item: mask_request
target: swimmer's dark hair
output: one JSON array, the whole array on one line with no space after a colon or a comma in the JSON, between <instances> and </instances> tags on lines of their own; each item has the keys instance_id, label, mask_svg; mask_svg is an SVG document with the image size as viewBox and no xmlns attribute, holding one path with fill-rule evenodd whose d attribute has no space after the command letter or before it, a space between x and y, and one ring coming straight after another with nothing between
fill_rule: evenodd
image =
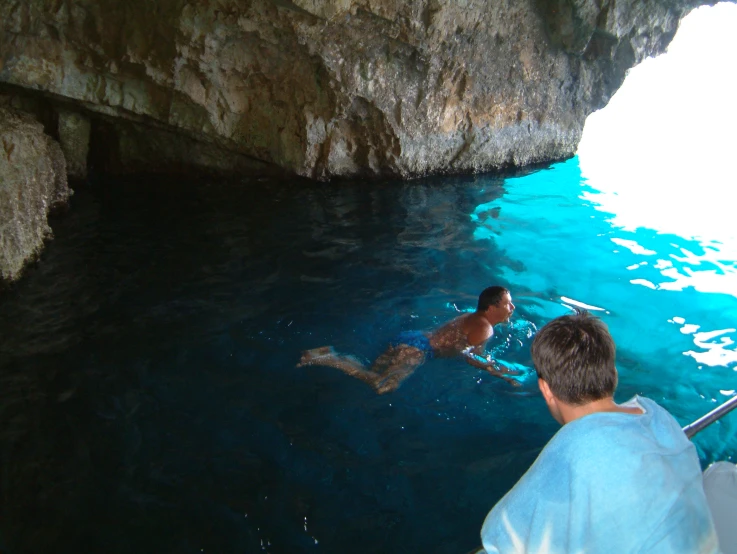
<instances>
[{"instance_id":1,"label":"swimmer's dark hair","mask_svg":"<svg viewBox=\"0 0 737 554\"><path fill-rule=\"evenodd\" d=\"M616 348L607 326L600 320L583 311L575 314L558 317L547 324L536 334L531 347L532 360L539 378L545 380L555 396L568 404L579 405L614 395L618 380L615 364Z\"/></svg>"},{"instance_id":2,"label":"swimmer's dark hair","mask_svg":"<svg viewBox=\"0 0 737 554\"><path fill-rule=\"evenodd\" d=\"M505 293L509 294L509 290L501 286L492 286L483 290L478 299L477 311L483 312L487 310L489 306L497 306Z\"/></svg>"}]
</instances>

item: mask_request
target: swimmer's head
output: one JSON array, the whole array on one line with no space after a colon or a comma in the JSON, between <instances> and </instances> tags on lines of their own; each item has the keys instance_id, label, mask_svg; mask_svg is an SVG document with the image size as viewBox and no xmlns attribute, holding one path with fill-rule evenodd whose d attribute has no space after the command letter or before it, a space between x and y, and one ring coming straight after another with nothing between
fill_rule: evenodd
<instances>
[{"instance_id":1,"label":"swimmer's head","mask_svg":"<svg viewBox=\"0 0 737 554\"><path fill-rule=\"evenodd\" d=\"M616 347L606 325L600 319L590 316L586 311L576 314L559 317L546 324L537 334L532 343L531 351L533 363L539 378L546 382L551 392L559 399L568 404L579 405L614 395L618 379L615 365Z\"/></svg>"},{"instance_id":2,"label":"swimmer's head","mask_svg":"<svg viewBox=\"0 0 737 554\"><path fill-rule=\"evenodd\" d=\"M504 287L500 286L492 286L483 290L479 297L478 302L477 311L484 312L489 306L496 305L501 301L504 294L510 294L510 291Z\"/></svg>"},{"instance_id":3,"label":"swimmer's head","mask_svg":"<svg viewBox=\"0 0 737 554\"><path fill-rule=\"evenodd\" d=\"M509 320L515 308L509 290L501 286L492 286L483 290L478 299L477 312L483 313L492 323L496 323Z\"/></svg>"}]
</instances>

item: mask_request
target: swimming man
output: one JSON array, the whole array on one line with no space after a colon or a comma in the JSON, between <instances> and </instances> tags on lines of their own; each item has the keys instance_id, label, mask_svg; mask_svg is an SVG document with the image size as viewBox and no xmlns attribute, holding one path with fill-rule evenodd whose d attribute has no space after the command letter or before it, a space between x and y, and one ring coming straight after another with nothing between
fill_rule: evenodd
<instances>
[{"instance_id":1,"label":"swimming man","mask_svg":"<svg viewBox=\"0 0 737 554\"><path fill-rule=\"evenodd\" d=\"M509 320L515 308L509 290L499 286L487 287L480 295L476 311L459 316L434 331L428 333L417 331L402 332L391 342L386 350L368 368L353 356L338 354L331 346L327 346L304 351L298 366L317 365L336 368L368 384L380 395L393 391L422 364L429 359L462 356L467 363L519 387L519 382L507 376L521 374L521 372L500 369L489 355L484 355L486 342L493 336L493 325Z\"/></svg>"}]
</instances>

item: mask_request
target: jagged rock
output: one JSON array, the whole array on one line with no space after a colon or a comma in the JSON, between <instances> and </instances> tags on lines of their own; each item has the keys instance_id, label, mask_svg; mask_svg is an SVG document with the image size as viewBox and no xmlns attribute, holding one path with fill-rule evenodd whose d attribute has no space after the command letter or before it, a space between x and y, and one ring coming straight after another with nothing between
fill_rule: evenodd
<instances>
[{"instance_id":1,"label":"jagged rock","mask_svg":"<svg viewBox=\"0 0 737 554\"><path fill-rule=\"evenodd\" d=\"M252 0L0 0L0 82L49 95L49 99L71 102L74 108L160 131L156 138L145 131L136 147L151 154L142 158L115 151L102 154L120 160L120 170L154 169L157 149L166 143L171 161L191 162L193 146L202 143L210 153L196 163L224 168L230 155L247 156L311 178L368 175L397 175L407 177L436 172L474 172L564 158L575 152L587 114L604 106L623 81L626 70L647 56L662 52L676 31L681 16L707 0L639 0L559 0ZM181 152L161 136L184 136ZM121 141L109 140L109 149L120 148Z\"/></svg>"},{"instance_id":2,"label":"jagged rock","mask_svg":"<svg viewBox=\"0 0 737 554\"><path fill-rule=\"evenodd\" d=\"M30 116L0 107L0 281L12 281L18 278L25 264L37 256L42 249L44 240L50 238L52 233L47 221L49 210L65 205L71 193L67 185L65 160L59 144L43 132L43 126Z\"/></svg>"}]
</instances>

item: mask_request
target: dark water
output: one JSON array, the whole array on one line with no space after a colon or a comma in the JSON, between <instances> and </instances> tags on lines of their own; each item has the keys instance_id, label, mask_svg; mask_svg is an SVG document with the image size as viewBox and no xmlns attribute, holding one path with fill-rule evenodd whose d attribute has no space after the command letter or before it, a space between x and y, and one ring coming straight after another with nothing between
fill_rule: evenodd
<instances>
[{"instance_id":1,"label":"dark water","mask_svg":"<svg viewBox=\"0 0 737 554\"><path fill-rule=\"evenodd\" d=\"M518 308L514 324L497 328L493 346L497 357L529 367L529 343L534 330L575 301L599 305L606 302L580 283L604 282L604 292L621 285L625 267L587 256L594 273L554 262L542 266L543 253L565 252L606 225L592 205L580 199L581 180L563 167L516 180L485 177L435 179L407 183L321 184L248 180L234 183L183 181L146 177L100 182L76 191L69 214L52 221L56 237L29 276L0 297L0 551L17 553L68 552L417 552L462 553L476 546L483 516L526 469L557 428L529 377L519 391L456 360L435 360L422 367L395 393L379 398L365 385L329 368L294 368L301 350L326 344L371 360L399 330L428 328L474 306L479 291L492 283L510 286ZM622 397L639 391L671 408L683 422L713 407L718 392L709 393L690 364L665 377L654 364L649 350L641 350L625 336L621 351ZM668 330L689 338L666 320L683 313L654 306L637 314L643 325L661 329L650 344L663 361L685 363L682 344L668 338ZM734 427L720 427L698 445L704 462L731 457L735 447ZM729 359L711 376L717 388L736 388ZM614 294L605 314L613 331L628 324L610 303L634 301ZM732 296L697 296L699 302L713 302L727 318L735 307ZM515 210L561 215L553 224L536 216L515 220ZM675 389L686 403L667 403ZM540 174L569 184L540 183ZM634 294L649 294L650 288L633 286ZM534 187L557 190L547 197ZM538 194L541 204L524 204ZM563 282L578 282L574 293Z\"/></svg>"}]
</instances>

